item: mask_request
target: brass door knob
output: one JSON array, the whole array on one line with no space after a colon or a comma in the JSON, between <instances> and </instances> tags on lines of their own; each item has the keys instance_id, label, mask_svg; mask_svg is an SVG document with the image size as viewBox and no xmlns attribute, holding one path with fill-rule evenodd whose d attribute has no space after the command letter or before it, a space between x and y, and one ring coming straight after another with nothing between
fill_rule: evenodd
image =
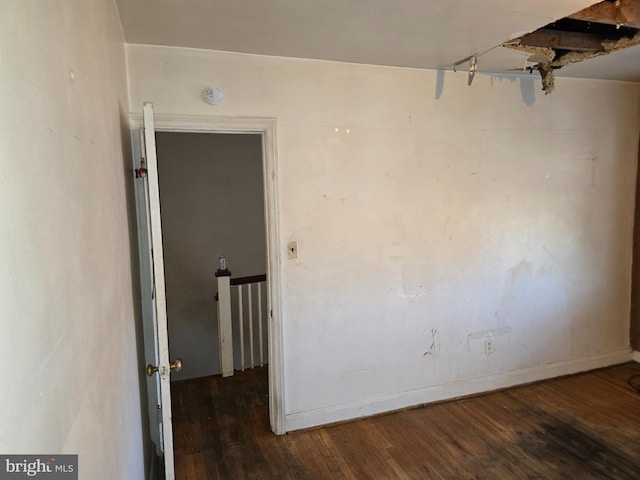
<instances>
[{"instance_id":1,"label":"brass door knob","mask_svg":"<svg viewBox=\"0 0 640 480\"><path fill-rule=\"evenodd\" d=\"M170 369L172 369L176 371L176 372L180 372L182 368L182 360L180 359L176 359L174 362L170 363Z\"/></svg>"},{"instance_id":2,"label":"brass door knob","mask_svg":"<svg viewBox=\"0 0 640 480\"><path fill-rule=\"evenodd\" d=\"M177 371L175 372L180 372L182 368L182 360L180 359L176 359L175 361L170 363L170 369ZM147 375L151 377L153 374L159 371L159 367L151 364L147 364L146 371Z\"/></svg>"}]
</instances>

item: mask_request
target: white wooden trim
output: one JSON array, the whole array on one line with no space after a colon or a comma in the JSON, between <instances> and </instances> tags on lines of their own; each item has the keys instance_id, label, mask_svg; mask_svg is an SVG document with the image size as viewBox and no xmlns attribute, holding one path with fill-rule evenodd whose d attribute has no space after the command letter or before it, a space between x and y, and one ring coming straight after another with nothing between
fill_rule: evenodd
<instances>
[{"instance_id":1,"label":"white wooden trim","mask_svg":"<svg viewBox=\"0 0 640 480\"><path fill-rule=\"evenodd\" d=\"M286 426L288 431L308 428L398 410L405 408L514 386L614 365L630 361L632 354L628 348L580 359L561 361L545 365L465 379L451 383L435 385L393 394L376 396L365 400L340 404L322 408L291 413L286 416Z\"/></svg>"},{"instance_id":2,"label":"white wooden trim","mask_svg":"<svg viewBox=\"0 0 640 480\"><path fill-rule=\"evenodd\" d=\"M173 132L233 133L242 134L251 133L264 134L275 127L275 118L257 117L236 117L214 116L172 115L163 115L155 114L155 131ZM140 123L142 120L142 115L138 113L133 113L129 115L133 122ZM276 133L274 129L270 134Z\"/></svg>"},{"instance_id":3,"label":"white wooden trim","mask_svg":"<svg viewBox=\"0 0 640 480\"><path fill-rule=\"evenodd\" d=\"M265 212L267 236L267 306L268 334L269 392L269 406L270 424L273 432L279 435L286 434L285 419L285 397L283 352L284 346L283 315L281 304L282 281L281 276L281 243L279 227L279 177L277 161L276 122L275 118L206 116L162 115L155 114L156 131L181 132L236 133L254 133L261 134L263 147L263 177L265 200ZM142 115L138 113L130 114L132 126L138 128L142 122Z\"/></svg>"},{"instance_id":4,"label":"white wooden trim","mask_svg":"<svg viewBox=\"0 0 640 480\"><path fill-rule=\"evenodd\" d=\"M274 433L281 435L286 434L285 414L286 410L285 399L284 368L284 320L281 302L282 283L281 270L281 258L282 252L279 228L279 191L276 143L276 124L274 120L267 125L262 135L264 162L264 182L267 234L267 302L268 340L269 386L269 410L271 427Z\"/></svg>"},{"instance_id":5,"label":"white wooden trim","mask_svg":"<svg viewBox=\"0 0 640 480\"><path fill-rule=\"evenodd\" d=\"M636 362L640 363L640 351L633 351L632 354L632 360Z\"/></svg>"}]
</instances>

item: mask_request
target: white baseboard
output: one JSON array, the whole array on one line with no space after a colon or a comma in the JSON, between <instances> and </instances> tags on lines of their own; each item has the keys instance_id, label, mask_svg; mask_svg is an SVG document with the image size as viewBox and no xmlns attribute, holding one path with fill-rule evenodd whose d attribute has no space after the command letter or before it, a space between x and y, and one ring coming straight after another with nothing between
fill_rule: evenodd
<instances>
[{"instance_id":1,"label":"white baseboard","mask_svg":"<svg viewBox=\"0 0 640 480\"><path fill-rule=\"evenodd\" d=\"M636 362L640 363L640 351L633 351L632 354L632 360Z\"/></svg>"},{"instance_id":2,"label":"white baseboard","mask_svg":"<svg viewBox=\"0 0 640 480\"><path fill-rule=\"evenodd\" d=\"M361 401L324 408L287 414L285 418L286 430L290 431L308 428L358 418L463 396L486 392L575 373L596 369L630 361L633 357L634 361L640 361L640 352L633 352L629 349L625 349L574 360L561 361L534 367L526 368L444 384L427 387L378 397Z\"/></svg>"}]
</instances>

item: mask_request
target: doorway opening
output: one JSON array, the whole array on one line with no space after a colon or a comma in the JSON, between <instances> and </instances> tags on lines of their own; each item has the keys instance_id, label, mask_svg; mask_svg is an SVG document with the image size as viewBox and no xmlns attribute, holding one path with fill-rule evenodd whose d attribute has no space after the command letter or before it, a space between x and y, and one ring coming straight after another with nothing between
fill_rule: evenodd
<instances>
[{"instance_id":1,"label":"doorway opening","mask_svg":"<svg viewBox=\"0 0 640 480\"><path fill-rule=\"evenodd\" d=\"M242 279L266 279L266 238L261 135L241 134L174 132L157 132L156 137L161 210L170 358L182 358L182 371L172 376L173 382L221 374L217 303L218 297L216 271L219 267L219 258L224 257L233 284ZM243 371L247 368L266 365L268 356L265 280L231 288L234 370Z\"/></svg>"},{"instance_id":2,"label":"doorway opening","mask_svg":"<svg viewBox=\"0 0 640 480\"><path fill-rule=\"evenodd\" d=\"M279 436L286 433L285 421L283 343L283 338L280 279L281 245L279 230L279 198L276 148L276 120L271 118L155 115L155 134L172 133L249 135L255 134L261 137L264 212L266 235L266 286L267 310L265 314L268 326L266 334L268 346L268 410L270 429Z\"/></svg>"},{"instance_id":3,"label":"doorway opening","mask_svg":"<svg viewBox=\"0 0 640 480\"><path fill-rule=\"evenodd\" d=\"M253 428L252 423L268 423L267 401L268 384L267 297L265 289L267 264L262 136L258 134L187 132L156 132L156 146L160 197L170 358L182 358L182 370L171 375L175 473L185 473L200 452L211 450L225 436ZM218 306L224 288L219 291L217 274L222 257L231 279L232 341L234 378L219 378L225 372L221 361L221 338L223 334ZM248 398L247 387L262 406L252 418L248 417L239 398ZM251 283L237 283L258 279Z\"/></svg>"}]
</instances>

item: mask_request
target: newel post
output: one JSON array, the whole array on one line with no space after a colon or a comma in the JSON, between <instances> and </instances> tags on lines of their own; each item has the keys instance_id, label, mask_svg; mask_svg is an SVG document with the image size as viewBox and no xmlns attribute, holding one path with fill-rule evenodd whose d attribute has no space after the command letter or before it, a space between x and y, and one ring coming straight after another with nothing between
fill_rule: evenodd
<instances>
[{"instance_id":1,"label":"newel post","mask_svg":"<svg viewBox=\"0 0 640 480\"><path fill-rule=\"evenodd\" d=\"M223 377L232 376L234 372L233 357L233 347L232 330L231 307L230 279L231 273L227 268L225 256L219 257L219 267L215 274L217 281L218 292L217 296L218 328L220 366Z\"/></svg>"}]
</instances>

